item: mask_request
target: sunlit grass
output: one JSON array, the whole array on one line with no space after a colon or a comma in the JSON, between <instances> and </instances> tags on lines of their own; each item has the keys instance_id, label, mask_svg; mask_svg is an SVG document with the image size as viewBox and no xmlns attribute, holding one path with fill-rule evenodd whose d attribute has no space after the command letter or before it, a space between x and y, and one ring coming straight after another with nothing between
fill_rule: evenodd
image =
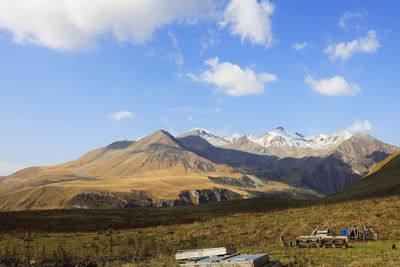
<instances>
[{"instance_id":1,"label":"sunlit grass","mask_svg":"<svg viewBox=\"0 0 400 267\"><path fill-rule=\"evenodd\" d=\"M209 217L206 221L201 220L188 223L170 225L166 224L135 229L115 230L99 230L90 232L38 233L17 231L0 234L0 262L6 266L12 261L25 263L29 261L39 263L44 261L71 262L75 264L85 264L93 262L118 266L124 263L130 266L176 266L174 255L177 249L203 248L225 246L235 246L240 253L270 253L272 260L279 260L283 263L294 263L299 266L399 266L400 250L392 250L392 243L400 248L400 197L396 196L391 198L374 199L331 204L325 204L258 213L243 212L224 216ZM284 235L286 239L293 240L298 235L310 234L315 226L322 226L328 223L338 232L351 224L372 225L377 233L380 241L367 243L351 243L349 249L284 248L279 245L278 237ZM82 224L86 218L82 215Z\"/></svg>"}]
</instances>

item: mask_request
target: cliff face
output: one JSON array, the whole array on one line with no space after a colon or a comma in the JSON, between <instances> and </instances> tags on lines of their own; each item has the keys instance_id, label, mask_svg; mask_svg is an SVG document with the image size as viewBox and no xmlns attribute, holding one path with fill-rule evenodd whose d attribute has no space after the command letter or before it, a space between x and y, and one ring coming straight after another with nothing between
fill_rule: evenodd
<instances>
[{"instance_id":1,"label":"cliff face","mask_svg":"<svg viewBox=\"0 0 400 267\"><path fill-rule=\"evenodd\" d=\"M214 189L194 190L185 190L180 193L178 198L173 200L166 200L153 197L149 192L141 190L134 190L130 193L118 192L87 192L79 194L72 198L68 204L69 208L95 209L118 208L158 207L197 205L202 203L229 200L248 198L244 195L242 195L223 188L212 188Z\"/></svg>"}]
</instances>

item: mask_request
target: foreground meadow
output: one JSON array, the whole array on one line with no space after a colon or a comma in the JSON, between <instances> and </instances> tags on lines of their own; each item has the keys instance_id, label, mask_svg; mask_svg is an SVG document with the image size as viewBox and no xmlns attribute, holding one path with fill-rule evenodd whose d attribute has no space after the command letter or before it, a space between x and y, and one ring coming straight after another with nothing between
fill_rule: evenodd
<instances>
[{"instance_id":1,"label":"foreground meadow","mask_svg":"<svg viewBox=\"0 0 400 267\"><path fill-rule=\"evenodd\" d=\"M47 265L94 266L98 265L119 266L177 266L174 256L177 249L201 248L223 246L235 246L242 253L254 253L269 252L272 260L279 260L284 264L291 264L298 266L400 266L400 251L391 249L394 243L400 249L400 196L385 198L353 201L331 204L322 203L300 207L291 207L262 212L241 212L212 216L211 212L206 220L200 219L191 222L170 224L166 221L152 226L129 229L99 229L87 232L75 231L61 232L21 230L3 231L0 235L0 266L25 265L42 266ZM293 240L298 235L310 234L314 227L328 224L338 232L351 224L372 225L378 234L379 241L364 243L351 243L349 249L284 248L279 245L279 236L283 235L286 239ZM80 222L85 225L85 219L83 215ZM196 207L192 207L192 212L196 212ZM50 217L48 224L52 223Z\"/></svg>"}]
</instances>

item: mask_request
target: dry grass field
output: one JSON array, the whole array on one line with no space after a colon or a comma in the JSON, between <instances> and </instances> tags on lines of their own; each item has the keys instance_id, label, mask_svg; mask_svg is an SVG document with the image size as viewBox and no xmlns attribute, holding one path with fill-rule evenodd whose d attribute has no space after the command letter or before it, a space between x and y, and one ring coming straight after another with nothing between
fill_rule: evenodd
<instances>
[{"instance_id":1,"label":"dry grass field","mask_svg":"<svg viewBox=\"0 0 400 267\"><path fill-rule=\"evenodd\" d=\"M1 229L0 242L0 264L7 266L22 263L40 266L44 264L99 265L119 266L125 264L129 266L177 266L173 256L177 249L202 248L220 246L236 246L239 252L248 253L269 252L273 261L278 259L285 264L292 263L296 266L399 266L400 250L392 250L392 244L400 245L400 196L395 196L386 198L359 200L329 204L325 203L303 204L302 206L292 207L294 202L288 202L279 209L273 209L257 212L249 207L249 212L245 212L238 204L240 212L216 213L211 204L185 208L185 212L173 212L177 208L157 209L152 210L165 211L165 218L157 224L151 224L152 217L148 216L148 228L145 223L138 228L103 229L98 223L99 229L88 232L73 231L73 227L62 232L46 231L36 232L18 229L10 230ZM327 223L338 231L352 224L365 224L372 225L378 234L379 241L367 243L352 243L349 249L284 248L279 246L278 238L281 234L291 241L298 235L309 234L316 225L322 226ZM193 217L191 222L170 224L168 216L180 218L200 211L205 216ZM82 212L81 223L85 224L85 216ZM232 207L231 203L240 203L236 201L229 201L227 206ZM104 215L116 211L104 211ZM268 205L268 201L264 200L263 205ZM52 223L50 215L47 223ZM271 200L271 205L277 204ZM30 217L35 220L33 213ZM247 201L247 205L254 202ZM11 221L13 215L9 213ZM30 216L28 211L25 216Z\"/></svg>"}]
</instances>

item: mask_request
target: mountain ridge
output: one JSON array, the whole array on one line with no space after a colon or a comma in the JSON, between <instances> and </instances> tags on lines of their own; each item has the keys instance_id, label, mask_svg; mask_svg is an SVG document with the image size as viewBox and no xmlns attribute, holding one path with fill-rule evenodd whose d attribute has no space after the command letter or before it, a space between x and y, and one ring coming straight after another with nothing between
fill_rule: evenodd
<instances>
[{"instance_id":1,"label":"mountain ridge","mask_svg":"<svg viewBox=\"0 0 400 267\"><path fill-rule=\"evenodd\" d=\"M261 196L293 198L315 198L338 191L360 178L371 169L373 164L381 160L393 150L393 146L386 144L367 135L357 134L335 145L327 146L325 150L317 149L313 151L300 149L285 156L256 143L251 135L236 135L229 139L219 137L204 130L197 129L176 137L163 130L157 131L137 141L121 140L91 151L76 160L58 165L26 168L0 180L0 209L32 209L84 207L99 207L93 201L99 201L104 204L103 208L115 205L126 207L145 205L155 206L196 204L205 200L209 201L236 198L245 198ZM134 200L139 195L131 192L142 192L146 196L152 196L145 200ZM212 145L210 141L220 140L218 145ZM305 135L295 134L301 138L305 139ZM230 140L226 145L221 143Z\"/></svg>"},{"instance_id":2,"label":"mountain ridge","mask_svg":"<svg viewBox=\"0 0 400 267\"><path fill-rule=\"evenodd\" d=\"M278 127L266 132L260 136L256 137L250 134L243 134L243 135L235 133L230 137L224 137L202 128L195 128L184 134L182 136L190 134L197 134L206 140L211 144L215 146L225 146L233 143L237 140L244 137L248 138L251 141L267 148L275 145L278 146L292 146L305 147L313 149L318 149L323 148L324 145L328 145L344 141L348 139L353 135L343 129L340 130L327 135L323 134L319 134L308 136L294 132L287 131L282 127ZM287 141L280 144L271 141L278 141L282 140ZM274 140L275 136L277 140Z\"/></svg>"},{"instance_id":3,"label":"mountain ridge","mask_svg":"<svg viewBox=\"0 0 400 267\"><path fill-rule=\"evenodd\" d=\"M359 179L367 173L375 163L380 161L398 149L392 145L386 144L366 134L358 133L350 137L347 131L340 130L329 136L339 135L338 139L333 140L334 144L329 144L323 149L300 149L287 151L264 147L260 150L254 151L254 147L244 149L244 146L237 147L230 145L213 146L209 142L210 137L216 138L212 133L207 132L203 129L196 129L186 134L177 137L177 139L193 152L211 161L237 168L245 173L252 174L264 179L278 181L297 186L309 188L324 194L330 194L342 189L351 183ZM280 133L283 128L276 128ZM303 138L302 134L294 134Z\"/></svg>"}]
</instances>

